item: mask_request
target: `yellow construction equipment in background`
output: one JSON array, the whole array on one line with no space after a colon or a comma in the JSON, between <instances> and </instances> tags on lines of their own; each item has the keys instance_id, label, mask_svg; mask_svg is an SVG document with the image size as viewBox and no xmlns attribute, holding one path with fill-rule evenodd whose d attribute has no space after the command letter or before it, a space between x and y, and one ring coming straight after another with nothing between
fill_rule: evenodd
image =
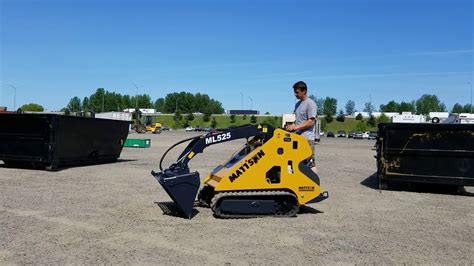
<instances>
[{"instance_id":1,"label":"yellow construction equipment in background","mask_svg":"<svg viewBox=\"0 0 474 266\"><path fill-rule=\"evenodd\" d=\"M162 131L162 124L160 123L153 123L151 124L146 126L147 133L148 132L150 132L154 134L160 134Z\"/></svg>"}]
</instances>

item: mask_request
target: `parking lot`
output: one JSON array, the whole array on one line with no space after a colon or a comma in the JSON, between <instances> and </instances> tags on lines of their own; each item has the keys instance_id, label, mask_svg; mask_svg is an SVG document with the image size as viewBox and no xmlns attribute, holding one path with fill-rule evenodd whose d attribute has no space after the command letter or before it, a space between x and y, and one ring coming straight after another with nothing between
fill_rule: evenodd
<instances>
[{"instance_id":1,"label":"parking lot","mask_svg":"<svg viewBox=\"0 0 474 266\"><path fill-rule=\"evenodd\" d=\"M471 264L474 260L474 188L468 187L462 195L446 193L442 190L379 191L375 177L374 141L333 138L324 138L316 148L318 172L323 190L329 191L329 200L302 208L296 218L215 219L210 209L196 207L195 216L190 220L163 213L158 203L172 201L150 174L150 170L158 170L158 163L164 151L175 142L199 133L179 131L167 131L157 135L130 134L129 138L150 138L152 143L149 149L124 148L118 163L68 168L57 172L7 168L0 164L0 264L48 264L52 263L85 264L99 263L168 264L308 264L349 263L402 264L406 263L441 264ZM201 172L201 178L233 153L244 142L233 141L213 146L191 161L190 168ZM170 165L184 146L178 146L166 159L164 165Z\"/></svg>"}]
</instances>

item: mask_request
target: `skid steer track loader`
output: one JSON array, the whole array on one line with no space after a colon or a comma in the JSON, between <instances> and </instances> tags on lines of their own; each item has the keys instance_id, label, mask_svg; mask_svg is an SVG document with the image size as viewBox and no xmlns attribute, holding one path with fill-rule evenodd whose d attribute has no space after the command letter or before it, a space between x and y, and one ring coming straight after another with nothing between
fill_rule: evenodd
<instances>
[{"instance_id":1,"label":"skid steer track loader","mask_svg":"<svg viewBox=\"0 0 474 266\"><path fill-rule=\"evenodd\" d=\"M190 172L188 162L207 147L213 145L237 139L248 139L244 146L233 155L224 163L216 167L204 180L204 184L198 195L198 200L201 206L211 208L215 216L221 218L246 218L266 216L296 216L300 205L322 201L329 197L327 192L321 193L319 176L308 167L312 152L310 146L304 137L281 129L275 129L268 125L243 125L183 140L175 144L166 151L160 161L160 172L152 171L152 174L169 195L185 217L191 218L194 204L200 185L199 172ZM176 161L167 169L163 170L162 163L167 153L176 146L187 141L191 141Z\"/></svg>"}]
</instances>

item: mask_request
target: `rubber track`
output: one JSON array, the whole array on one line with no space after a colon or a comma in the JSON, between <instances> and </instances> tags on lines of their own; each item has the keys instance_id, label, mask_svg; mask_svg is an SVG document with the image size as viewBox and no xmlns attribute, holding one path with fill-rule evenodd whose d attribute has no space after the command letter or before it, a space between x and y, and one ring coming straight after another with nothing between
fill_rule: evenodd
<instances>
[{"instance_id":1,"label":"rubber track","mask_svg":"<svg viewBox=\"0 0 474 266\"><path fill-rule=\"evenodd\" d=\"M215 216L219 218L230 219L243 219L247 218L270 217L295 217L299 210L299 205L297 199L295 195L289 192L285 191L236 191L234 192L222 192L217 194L212 198L210 206ZM288 196L293 198L297 204L292 208L292 210L284 214L258 214L254 215L242 214L225 214L221 213L219 208L215 205L222 199L228 197L236 198L237 197L243 197L247 198L252 196L257 196L255 197L264 196Z\"/></svg>"}]
</instances>

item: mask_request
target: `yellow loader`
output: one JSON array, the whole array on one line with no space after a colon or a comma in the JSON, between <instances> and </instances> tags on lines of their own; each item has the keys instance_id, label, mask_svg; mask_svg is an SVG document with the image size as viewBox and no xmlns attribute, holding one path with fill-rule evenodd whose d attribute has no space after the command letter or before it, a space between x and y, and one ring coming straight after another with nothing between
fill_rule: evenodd
<instances>
[{"instance_id":1,"label":"yellow loader","mask_svg":"<svg viewBox=\"0 0 474 266\"><path fill-rule=\"evenodd\" d=\"M147 133L148 132L150 132L154 134L160 134L162 131L162 124L160 123L153 123L151 124L146 126Z\"/></svg>"},{"instance_id":2,"label":"yellow loader","mask_svg":"<svg viewBox=\"0 0 474 266\"><path fill-rule=\"evenodd\" d=\"M275 129L268 125L245 125L237 127L230 128L183 140L175 144L166 151L160 161L160 172L152 171L152 174L165 190L185 217L191 218L194 204L201 183L198 172L190 172L188 165L189 161L209 146L236 139L247 139L246 143L226 161L222 164L217 166L203 181L203 186L197 198L200 205L211 208L215 216L219 218L248 218L266 216L276 216L281 217L296 216L300 205L319 202L328 198L328 192L321 193L319 176L309 168L312 152L310 146L304 137L281 129ZM162 163L167 153L176 146L187 141L191 141L170 168L163 170Z\"/></svg>"}]
</instances>

